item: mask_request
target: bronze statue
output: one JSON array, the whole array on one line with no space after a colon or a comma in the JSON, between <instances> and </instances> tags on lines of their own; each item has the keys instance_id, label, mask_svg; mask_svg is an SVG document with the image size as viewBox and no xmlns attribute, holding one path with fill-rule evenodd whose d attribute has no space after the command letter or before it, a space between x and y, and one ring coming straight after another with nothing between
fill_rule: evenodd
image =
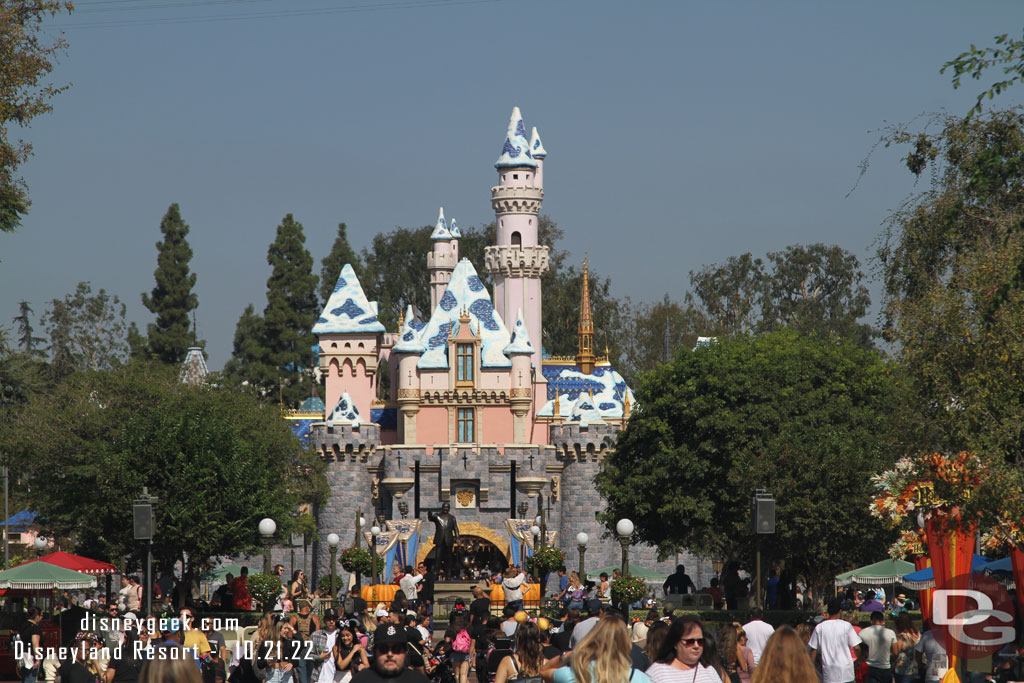
<instances>
[{"instance_id":1,"label":"bronze statue","mask_svg":"<svg viewBox=\"0 0 1024 683\"><path fill-rule=\"evenodd\" d=\"M443 568L446 576L450 581L455 570L454 546L459 539L459 532L456 517L450 513L450 507L449 503L442 503L441 514L429 513L427 519L435 524L434 542L437 560L436 571L438 575Z\"/></svg>"}]
</instances>

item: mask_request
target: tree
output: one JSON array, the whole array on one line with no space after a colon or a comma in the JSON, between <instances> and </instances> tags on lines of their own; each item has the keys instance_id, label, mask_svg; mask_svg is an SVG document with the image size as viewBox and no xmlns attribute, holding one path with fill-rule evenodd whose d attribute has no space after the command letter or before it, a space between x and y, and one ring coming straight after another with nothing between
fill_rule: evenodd
<instances>
[{"instance_id":1,"label":"tree","mask_svg":"<svg viewBox=\"0 0 1024 683\"><path fill-rule=\"evenodd\" d=\"M145 485L158 499L153 552L158 564L182 561L186 586L217 556L256 551L259 547L258 523L265 515L277 520L282 537L296 524L299 503L321 503L327 498L322 462L295 439L276 404L265 404L240 391L178 383L175 368L153 363L134 363L111 371L75 373L50 392L32 396L14 419L0 428L0 443L26 477L33 496L33 508L46 520L51 532L72 540L77 550L95 557L114 559L127 555L142 556L139 544L133 539L131 503Z\"/></svg>"},{"instance_id":2,"label":"tree","mask_svg":"<svg viewBox=\"0 0 1024 683\"><path fill-rule=\"evenodd\" d=\"M253 304L248 304L237 324L233 342L232 356L225 365L224 372L227 379L234 386L251 385L257 387L266 387L272 384L276 376L271 368L264 363L269 354L264 345L264 319L256 313ZM266 395L268 390L264 390L261 395Z\"/></svg>"},{"instance_id":3,"label":"tree","mask_svg":"<svg viewBox=\"0 0 1024 683\"><path fill-rule=\"evenodd\" d=\"M20 350L30 358L38 358L45 357L45 352L37 347L46 342L45 338L35 336L31 321L31 315L33 311L29 302L22 300L19 304L19 315L13 318L13 322L18 326L18 336L17 343Z\"/></svg>"},{"instance_id":4,"label":"tree","mask_svg":"<svg viewBox=\"0 0 1024 683\"><path fill-rule=\"evenodd\" d=\"M767 257L773 268L767 280L762 308L761 330L792 328L807 334L816 334L826 337L837 336L850 339L864 346L871 346L875 333L871 326L857 321L867 315L870 299L857 256L838 246L818 243L806 246L792 245L779 252L768 253Z\"/></svg>"},{"instance_id":5,"label":"tree","mask_svg":"<svg viewBox=\"0 0 1024 683\"><path fill-rule=\"evenodd\" d=\"M375 234L369 249L363 249L362 258L364 268L360 281L370 301L378 301L378 318L387 329L397 329L397 319L407 304L411 304L424 316L430 316L430 280L426 265L426 254L433 249L430 235L434 226L425 226L417 229L397 228L391 232ZM474 265L480 266L482 262L474 261Z\"/></svg>"},{"instance_id":6,"label":"tree","mask_svg":"<svg viewBox=\"0 0 1024 683\"><path fill-rule=\"evenodd\" d=\"M622 344L620 373L631 382L642 372L650 371L672 359L678 348L693 348L702 329L702 320L691 307L672 301L666 292L662 301L654 303L641 302L635 303L627 299L622 304L622 327L618 328L617 335Z\"/></svg>"},{"instance_id":7,"label":"tree","mask_svg":"<svg viewBox=\"0 0 1024 683\"><path fill-rule=\"evenodd\" d=\"M1024 111L1016 109L963 119L951 116L939 117L922 131L894 128L884 139L886 144L908 146L906 165L917 177L929 171L930 188L912 197L890 216L876 252L884 284L883 331L914 380L922 420L932 424L938 440L928 446L936 450L1000 453L1013 463L1024 460L1024 382L1020 372L1024 347L1024 227Z\"/></svg>"},{"instance_id":8,"label":"tree","mask_svg":"<svg viewBox=\"0 0 1024 683\"><path fill-rule=\"evenodd\" d=\"M982 74L990 69L1001 70L1007 78L997 81L977 96L976 105L968 112L968 118L982 112L982 102L986 97L990 100L1024 78L1024 40L1010 38L1008 33L994 37L995 46L979 48L972 44L969 50L960 54L941 68L940 73L945 73L948 69L953 71L953 87L957 90L962 84L963 75L967 75L974 80L980 80Z\"/></svg>"},{"instance_id":9,"label":"tree","mask_svg":"<svg viewBox=\"0 0 1024 683\"><path fill-rule=\"evenodd\" d=\"M347 263L351 264L361 282L364 272L362 262L358 254L353 250L347 240L347 225L343 222L338 224L338 233L329 254L321 260L320 286L319 291L321 305L326 305L340 274L342 267Z\"/></svg>"},{"instance_id":10,"label":"tree","mask_svg":"<svg viewBox=\"0 0 1024 683\"><path fill-rule=\"evenodd\" d=\"M198 298L194 292L197 276L190 272L189 265L193 253L187 239L189 227L183 220L177 203L173 203L168 209L159 226L164 239L156 244L158 253L156 269L154 273L156 284L150 295L142 293L142 302L150 312L156 315L156 322L148 325L148 348L154 359L171 364L178 364L183 361L189 347L198 344L189 314L198 307Z\"/></svg>"},{"instance_id":11,"label":"tree","mask_svg":"<svg viewBox=\"0 0 1024 683\"><path fill-rule=\"evenodd\" d=\"M748 252L736 257L729 257L724 265L705 266L698 272L690 272L691 291L686 294L686 303L693 307L703 318L703 329L705 333L715 335L726 335L747 334L753 332L760 319L760 307L765 295L767 280L763 260L755 258Z\"/></svg>"},{"instance_id":12,"label":"tree","mask_svg":"<svg viewBox=\"0 0 1024 683\"><path fill-rule=\"evenodd\" d=\"M64 299L53 299L43 318L50 338L51 364L59 377L78 370L97 370L115 367L125 361L128 351L127 339L126 307L117 296L111 296L103 289L93 296L90 282L80 282L73 294L65 295Z\"/></svg>"},{"instance_id":13,"label":"tree","mask_svg":"<svg viewBox=\"0 0 1024 683\"><path fill-rule=\"evenodd\" d=\"M578 350L578 329L582 291L582 269L570 266L546 274L542 282L543 306L542 316L543 334L542 342L545 350L551 355L574 356ZM602 356L606 346L613 361L619 357L622 335L618 334L622 326L620 302L611 295L611 282L609 278L604 278L590 270L589 292L595 332L595 353Z\"/></svg>"},{"instance_id":14,"label":"tree","mask_svg":"<svg viewBox=\"0 0 1024 683\"><path fill-rule=\"evenodd\" d=\"M748 565L752 555L749 504L755 489L764 488L776 495L776 533L764 551L766 562L785 561L818 588L830 584L835 572L872 559L894 539L867 511L872 495L869 476L890 466L901 448L897 409L906 394L890 367L877 352L859 347L848 341L828 341L787 330L763 335L724 337L707 347L679 350L671 362L643 375L634 386L638 407L603 464L595 484L609 504L603 520L610 525L622 515L635 521L639 540L657 545L663 555L684 547L705 557L727 555Z\"/></svg>"},{"instance_id":15,"label":"tree","mask_svg":"<svg viewBox=\"0 0 1024 683\"><path fill-rule=\"evenodd\" d=\"M27 187L23 179L17 175L19 166L31 155L31 145L21 140L12 140L9 136L11 125L26 126L35 118L52 110L50 99L68 87L49 84L44 81L52 70L55 57L66 49L68 43L60 36L50 44L40 39L44 19L74 9L71 2L52 0L9 0L0 7L0 62L3 66L3 76L0 80L0 231L14 231L30 207Z\"/></svg>"}]
</instances>

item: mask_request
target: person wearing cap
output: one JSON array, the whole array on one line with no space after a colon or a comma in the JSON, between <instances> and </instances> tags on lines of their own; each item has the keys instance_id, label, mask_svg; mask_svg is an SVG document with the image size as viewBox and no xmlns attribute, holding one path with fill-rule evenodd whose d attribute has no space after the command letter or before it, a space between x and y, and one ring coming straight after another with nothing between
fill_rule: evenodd
<instances>
[{"instance_id":1,"label":"person wearing cap","mask_svg":"<svg viewBox=\"0 0 1024 683\"><path fill-rule=\"evenodd\" d=\"M324 626L311 634L310 639L312 646L311 650L312 666L309 679L311 683L329 683L333 681L336 668L332 654L338 635L338 612L332 608L325 611L323 616Z\"/></svg>"},{"instance_id":2,"label":"person wearing cap","mask_svg":"<svg viewBox=\"0 0 1024 683\"><path fill-rule=\"evenodd\" d=\"M70 660L62 663L60 670L62 682L73 683L93 683L100 675L99 663L92 656L101 645L102 641L94 632L80 632L75 636Z\"/></svg>"},{"instance_id":3,"label":"person wearing cap","mask_svg":"<svg viewBox=\"0 0 1024 683\"><path fill-rule=\"evenodd\" d=\"M372 666L357 673L352 679L351 683L381 683L386 681L390 683L427 683L428 679L425 675L410 668L407 659L409 650L408 637L404 626L388 623L380 626L375 632Z\"/></svg>"}]
</instances>

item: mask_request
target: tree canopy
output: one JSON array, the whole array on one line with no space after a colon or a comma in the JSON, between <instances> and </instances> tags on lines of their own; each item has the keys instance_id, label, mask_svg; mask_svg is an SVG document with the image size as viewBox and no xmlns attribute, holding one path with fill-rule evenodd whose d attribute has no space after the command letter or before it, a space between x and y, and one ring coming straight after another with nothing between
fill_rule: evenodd
<instances>
[{"instance_id":1,"label":"tree canopy","mask_svg":"<svg viewBox=\"0 0 1024 683\"><path fill-rule=\"evenodd\" d=\"M894 343L897 355L915 381L916 402L923 420L931 423L938 440L932 448L997 453L1017 463L1024 459L1024 381L1019 370L1024 358L1024 229L1024 111L1016 109L963 119L955 116L938 117L926 130L892 129L885 142L907 147L906 166L918 177L928 172L931 185L893 213L880 240L877 255L884 283L883 319L885 336Z\"/></svg>"},{"instance_id":2,"label":"tree canopy","mask_svg":"<svg viewBox=\"0 0 1024 683\"><path fill-rule=\"evenodd\" d=\"M60 0L8 0L0 6L0 61L3 76L0 80L0 231L14 231L20 224L22 216L26 214L31 204L25 182L18 174L19 167L31 155L31 145L21 140L10 139L10 130L13 125L26 126L35 118L52 110L51 99L67 87L44 82L52 70L54 60L68 45L61 35L49 43L41 39L42 24L45 19L73 9L73 2Z\"/></svg>"},{"instance_id":3,"label":"tree canopy","mask_svg":"<svg viewBox=\"0 0 1024 683\"><path fill-rule=\"evenodd\" d=\"M996 81L977 96L976 102L968 114L968 118L982 112L982 103L986 98L990 100L1024 78L1024 39L1011 38L1008 33L994 37L994 46L980 48L972 44L969 49L948 62L941 68L940 73L953 72L952 80L954 89L960 88L963 83L963 77L967 76L974 80L980 80L983 74L991 70L1001 71L1005 78Z\"/></svg>"},{"instance_id":4,"label":"tree canopy","mask_svg":"<svg viewBox=\"0 0 1024 683\"><path fill-rule=\"evenodd\" d=\"M160 564L183 560L187 581L203 570L212 557L258 550L258 520L268 516L278 521L281 535L303 524L296 512L300 503L322 503L326 492L321 462L295 439L276 405L262 403L246 392L178 383L176 369L153 363L135 362L111 371L74 373L50 391L37 392L17 410L17 417L0 427L0 444L32 490L32 506L46 521L47 531L69 540L79 552L110 559L141 553L141 545L133 540L132 503L145 485L157 497L154 557Z\"/></svg>"},{"instance_id":5,"label":"tree canopy","mask_svg":"<svg viewBox=\"0 0 1024 683\"><path fill-rule=\"evenodd\" d=\"M679 350L669 363L641 376L634 388L638 406L595 481L610 505L602 518L609 524L626 515L636 523L637 539L657 545L664 555L682 547L705 556L728 556L749 565L752 546L750 502L755 490L762 487L775 495L777 502L777 531L765 552L768 562L783 560L819 587L827 583L834 572L873 558L891 542L890 533L867 512L872 493L869 477L890 465L897 455L896 420L905 391L879 353L843 340L826 340L789 330L754 336L724 337L707 347Z\"/></svg>"},{"instance_id":6,"label":"tree canopy","mask_svg":"<svg viewBox=\"0 0 1024 683\"><path fill-rule=\"evenodd\" d=\"M153 357L165 363L176 364L183 361L189 347L198 344L189 315L198 307L198 297L193 291L198 276L191 272L189 266L193 253L187 239L189 228L182 218L178 204L172 203L161 221L160 229L164 239L157 243L157 267L154 273L156 283L150 294L142 293L142 302L149 311L156 315L156 322L148 325L148 348Z\"/></svg>"},{"instance_id":7,"label":"tree canopy","mask_svg":"<svg viewBox=\"0 0 1024 683\"><path fill-rule=\"evenodd\" d=\"M93 295L90 283L81 281L73 294L68 294L62 299L52 300L44 316L50 340L51 363L55 373L61 376L69 374L77 370L96 370L113 368L124 362L128 355L126 307L116 295L110 295L103 288Z\"/></svg>"}]
</instances>

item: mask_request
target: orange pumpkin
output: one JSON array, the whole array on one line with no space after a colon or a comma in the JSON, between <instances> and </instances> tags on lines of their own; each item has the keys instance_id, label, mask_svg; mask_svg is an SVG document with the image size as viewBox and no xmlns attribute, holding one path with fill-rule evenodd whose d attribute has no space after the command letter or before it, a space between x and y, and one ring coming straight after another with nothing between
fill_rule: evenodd
<instances>
[{"instance_id":1,"label":"orange pumpkin","mask_svg":"<svg viewBox=\"0 0 1024 683\"><path fill-rule=\"evenodd\" d=\"M382 602L389 606L392 602L396 593L401 588L393 584L379 584L377 585L364 585L361 589L360 595L366 601L368 605L375 605Z\"/></svg>"}]
</instances>

